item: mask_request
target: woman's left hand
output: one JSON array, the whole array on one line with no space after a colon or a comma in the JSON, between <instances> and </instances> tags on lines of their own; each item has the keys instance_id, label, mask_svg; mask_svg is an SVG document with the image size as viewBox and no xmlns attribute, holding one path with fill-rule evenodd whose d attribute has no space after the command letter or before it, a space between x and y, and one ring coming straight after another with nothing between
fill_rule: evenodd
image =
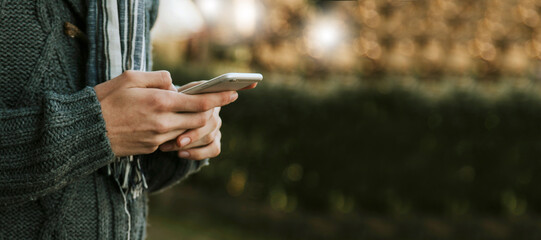
<instances>
[{"instance_id":1,"label":"woman's left hand","mask_svg":"<svg viewBox=\"0 0 541 240\"><path fill-rule=\"evenodd\" d=\"M216 107L211 115L211 116L203 127L187 131L179 136L174 140L165 143L160 146L160 150L165 152L178 151L178 156L181 158L193 160L201 160L218 156L221 151L221 135L220 128L222 124L222 121L219 115L221 107Z\"/></svg>"}]
</instances>

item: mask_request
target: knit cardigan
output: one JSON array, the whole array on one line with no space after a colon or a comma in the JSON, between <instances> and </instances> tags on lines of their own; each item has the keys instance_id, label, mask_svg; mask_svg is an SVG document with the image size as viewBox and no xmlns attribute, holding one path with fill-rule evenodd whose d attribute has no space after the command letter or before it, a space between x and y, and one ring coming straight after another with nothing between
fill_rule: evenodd
<instances>
[{"instance_id":1,"label":"knit cardigan","mask_svg":"<svg viewBox=\"0 0 541 240\"><path fill-rule=\"evenodd\" d=\"M7 239L126 239L129 231L130 239L144 239L147 210L147 200L146 193L158 191L178 182L207 162L178 159L174 153L157 152L144 156L142 165L149 187L144 195L138 198L127 197L127 209L130 215L126 214L123 196L114 180L102 172L103 167L112 162L114 157L107 135L99 101L93 88L95 83L85 81L85 69L88 50L84 34L75 34L66 26L76 26L84 33L86 26L86 0L0 0L0 240ZM152 25L157 15L157 3L152 0L147 0L147 27Z\"/></svg>"}]
</instances>

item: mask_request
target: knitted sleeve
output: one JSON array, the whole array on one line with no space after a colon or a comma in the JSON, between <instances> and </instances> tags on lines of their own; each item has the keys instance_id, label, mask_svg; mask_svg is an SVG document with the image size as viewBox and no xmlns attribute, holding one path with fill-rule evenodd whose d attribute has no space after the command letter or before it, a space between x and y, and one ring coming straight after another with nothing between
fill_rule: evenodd
<instances>
[{"instance_id":1,"label":"knitted sleeve","mask_svg":"<svg viewBox=\"0 0 541 240\"><path fill-rule=\"evenodd\" d=\"M60 94L53 92L44 92L40 102L31 107L13 109L0 107L0 207L32 200L56 191L76 179L93 172L109 163L114 157L106 133L105 124L101 114L101 108L93 88L87 87L73 94Z\"/></svg>"}]
</instances>

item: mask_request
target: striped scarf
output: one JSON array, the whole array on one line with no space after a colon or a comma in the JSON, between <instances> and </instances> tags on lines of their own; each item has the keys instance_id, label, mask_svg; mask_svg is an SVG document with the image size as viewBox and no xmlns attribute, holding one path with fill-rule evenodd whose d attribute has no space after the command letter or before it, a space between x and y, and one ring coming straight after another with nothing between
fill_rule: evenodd
<instances>
[{"instance_id":1,"label":"striped scarf","mask_svg":"<svg viewBox=\"0 0 541 240\"><path fill-rule=\"evenodd\" d=\"M87 66L87 84L92 86L114 78L127 70L133 70L146 71L145 26L146 20L145 15L146 11L145 0L88 0L87 30L89 39L89 56ZM141 169L141 156L129 156L127 157L117 157L115 161L106 167L108 174L114 177L124 197L130 192L134 198L139 196L146 187L146 181Z\"/></svg>"}]
</instances>

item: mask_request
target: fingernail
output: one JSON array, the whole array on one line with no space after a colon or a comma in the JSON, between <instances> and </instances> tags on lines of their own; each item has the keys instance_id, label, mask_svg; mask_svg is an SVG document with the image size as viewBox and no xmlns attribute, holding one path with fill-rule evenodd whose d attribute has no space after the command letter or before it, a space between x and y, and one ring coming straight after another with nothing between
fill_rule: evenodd
<instances>
[{"instance_id":1,"label":"fingernail","mask_svg":"<svg viewBox=\"0 0 541 240\"><path fill-rule=\"evenodd\" d=\"M238 94L239 93L235 92L231 94L230 97L230 101L234 101L238 98Z\"/></svg>"},{"instance_id":2,"label":"fingernail","mask_svg":"<svg viewBox=\"0 0 541 240\"><path fill-rule=\"evenodd\" d=\"M173 149L173 145L169 143L168 144L164 144L159 148L163 151L171 151Z\"/></svg>"},{"instance_id":3,"label":"fingernail","mask_svg":"<svg viewBox=\"0 0 541 240\"><path fill-rule=\"evenodd\" d=\"M191 141L191 139L186 137L187 138L183 138L181 139L179 144L181 145L178 147L182 147L188 145Z\"/></svg>"},{"instance_id":4,"label":"fingernail","mask_svg":"<svg viewBox=\"0 0 541 240\"><path fill-rule=\"evenodd\" d=\"M180 153L179 151L179 157L184 158L188 158L190 156L189 152L185 151L181 151Z\"/></svg>"}]
</instances>

